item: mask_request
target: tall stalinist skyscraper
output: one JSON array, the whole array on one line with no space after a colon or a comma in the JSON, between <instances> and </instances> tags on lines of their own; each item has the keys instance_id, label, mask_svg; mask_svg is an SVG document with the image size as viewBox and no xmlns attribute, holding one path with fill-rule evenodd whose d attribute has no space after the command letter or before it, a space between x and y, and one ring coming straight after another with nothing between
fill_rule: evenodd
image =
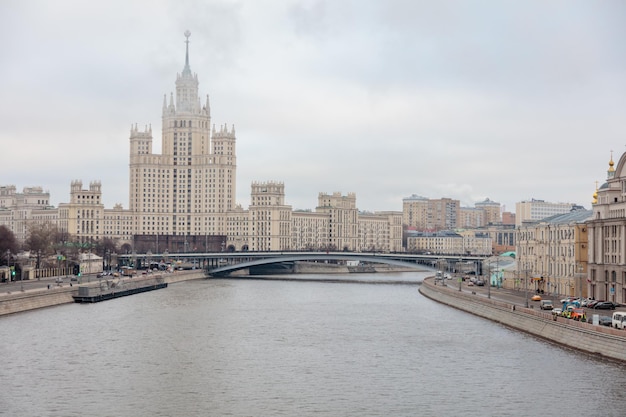
<instances>
[{"instance_id":1,"label":"tall stalinist skyscraper","mask_svg":"<svg viewBox=\"0 0 626 417\"><path fill-rule=\"evenodd\" d=\"M164 97L162 113L162 155L152 154L152 130L149 125L141 132L136 125L131 127L130 142L130 183L129 208L134 218L134 235L226 235L226 213L235 207L236 185L236 139L234 125L229 129L225 124L218 129L211 125L211 115L208 94L203 106L198 91L199 84L197 74L192 73L189 63L189 43L190 31L185 31L186 45L185 63L182 73L176 76L176 96Z\"/></svg>"}]
</instances>

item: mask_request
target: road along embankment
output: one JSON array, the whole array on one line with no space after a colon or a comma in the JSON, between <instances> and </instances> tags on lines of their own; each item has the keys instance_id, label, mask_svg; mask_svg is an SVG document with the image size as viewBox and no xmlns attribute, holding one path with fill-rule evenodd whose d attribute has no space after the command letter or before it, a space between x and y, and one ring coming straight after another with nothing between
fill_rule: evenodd
<instances>
[{"instance_id":1,"label":"road along embankment","mask_svg":"<svg viewBox=\"0 0 626 417\"><path fill-rule=\"evenodd\" d=\"M0 316L69 303L74 303L73 295L77 295L79 287L85 285L96 287L101 285L102 279L94 280L88 283L78 285L37 289L9 293L0 295ZM201 270L194 271L177 271L176 273L159 275L162 279L162 281L169 284L189 280L205 278L205 273ZM151 274L149 277L122 278L122 277L108 280L112 282L127 281L140 281L143 279L155 279Z\"/></svg>"},{"instance_id":2,"label":"road along embankment","mask_svg":"<svg viewBox=\"0 0 626 417\"><path fill-rule=\"evenodd\" d=\"M512 303L485 298L478 295L461 292L449 286L434 286L432 279L426 279L420 287L420 293L430 299L525 332L568 347L614 359L626 362L626 331L567 319L562 317L554 317L551 313L539 311Z\"/></svg>"}]
</instances>

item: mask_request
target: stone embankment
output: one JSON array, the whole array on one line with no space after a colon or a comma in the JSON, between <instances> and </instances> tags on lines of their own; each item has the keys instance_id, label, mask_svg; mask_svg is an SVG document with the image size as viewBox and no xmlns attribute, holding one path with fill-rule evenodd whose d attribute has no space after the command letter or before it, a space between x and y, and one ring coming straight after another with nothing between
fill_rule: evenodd
<instances>
[{"instance_id":1,"label":"stone embankment","mask_svg":"<svg viewBox=\"0 0 626 417\"><path fill-rule=\"evenodd\" d=\"M530 308L526 308L514 301L510 302L486 298L480 295L458 291L458 287L433 285L433 279L425 279L419 290L422 295L439 302L473 314L557 343L568 347L622 361L626 361L626 331L567 319L562 317L555 317L549 312L543 312Z\"/></svg>"},{"instance_id":2,"label":"stone embankment","mask_svg":"<svg viewBox=\"0 0 626 417\"><path fill-rule=\"evenodd\" d=\"M96 286L100 286L100 281L94 279L94 281L84 284L70 286L35 289L24 291L14 292L0 295L0 316L10 314L75 302L73 296L77 294L78 289L81 285ZM195 271L180 271L170 274L162 274L163 281L169 284L188 280L205 278L204 272L200 269ZM129 280L142 280L141 276L134 278L116 278L110 281Z\"/></svg>"}]
</instances>

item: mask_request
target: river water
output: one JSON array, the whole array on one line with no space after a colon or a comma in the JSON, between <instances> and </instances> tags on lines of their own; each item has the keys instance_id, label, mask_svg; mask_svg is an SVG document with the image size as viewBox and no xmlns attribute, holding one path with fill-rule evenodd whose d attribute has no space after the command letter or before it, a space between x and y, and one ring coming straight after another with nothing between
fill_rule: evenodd
<instances>
[{"instance_id":1,"label":"river water","mask_svg":"<svg viewBox=\"0 0 626 417\"><path fill-rule=\"evenodd\" d=\"M65 305L0 318L0 415L15 416L450 416L622 415L626 414L626 366L567 349L437 303L419 295L417 282L423 273L386 274L330 276L364 282L328 282L256 280L198 280L174 284L165 289L90 305ZM379 280L412 281L406 284L380 284ZM319 278L299 275L294 278Z\"/></svg>"}]
</instances>

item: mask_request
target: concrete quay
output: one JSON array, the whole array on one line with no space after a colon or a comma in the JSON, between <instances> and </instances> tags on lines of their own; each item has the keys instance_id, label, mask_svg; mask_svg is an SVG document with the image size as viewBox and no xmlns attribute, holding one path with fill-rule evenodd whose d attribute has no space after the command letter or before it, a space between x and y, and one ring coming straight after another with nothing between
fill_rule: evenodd
<instances>
[{"instance_id":1,"label":"concrete quay","mask_svg":"<svg viewBox=\"0 0 626 417\"><path fill-rule=\"evenodd\" d=\"M22 312L42 308L75 302L73 296L78 294L78 288L81 286L99 287L101 281L106 281L106 277L99 280L95 279L88 283L78 285L35 289L31 289L24 291L14 291L10 293L0 294L0 316ZM203 270L196 270L194 271L177 271L174 273L162 274L158 274L162 279L167 284L190 280L206 278ZM134 278L129 278L121 277L108 280L112 282L139 281L143 279L153 279L157 274L146 277L138 276Z\"/></svg>"},{"instance_id":2,"label":"concrete quay","mask_svg":"<svg viewBox=\"0 0 626 417\"><path fill-rule=\"evenodd\" d=\"M459 291L459 285L435 285L433 278L426 278L420 288L420 293L430 299L533 335L559 344L595 355L626 362L626 331L572 320L561 317L555 317L549 312L525 307L526 299L525 294L517 294L511 291L503 291L491 289L491 298L487 298L487 293L485 289L471 289L463 288Z\"/></svg>"}]
</instances>

